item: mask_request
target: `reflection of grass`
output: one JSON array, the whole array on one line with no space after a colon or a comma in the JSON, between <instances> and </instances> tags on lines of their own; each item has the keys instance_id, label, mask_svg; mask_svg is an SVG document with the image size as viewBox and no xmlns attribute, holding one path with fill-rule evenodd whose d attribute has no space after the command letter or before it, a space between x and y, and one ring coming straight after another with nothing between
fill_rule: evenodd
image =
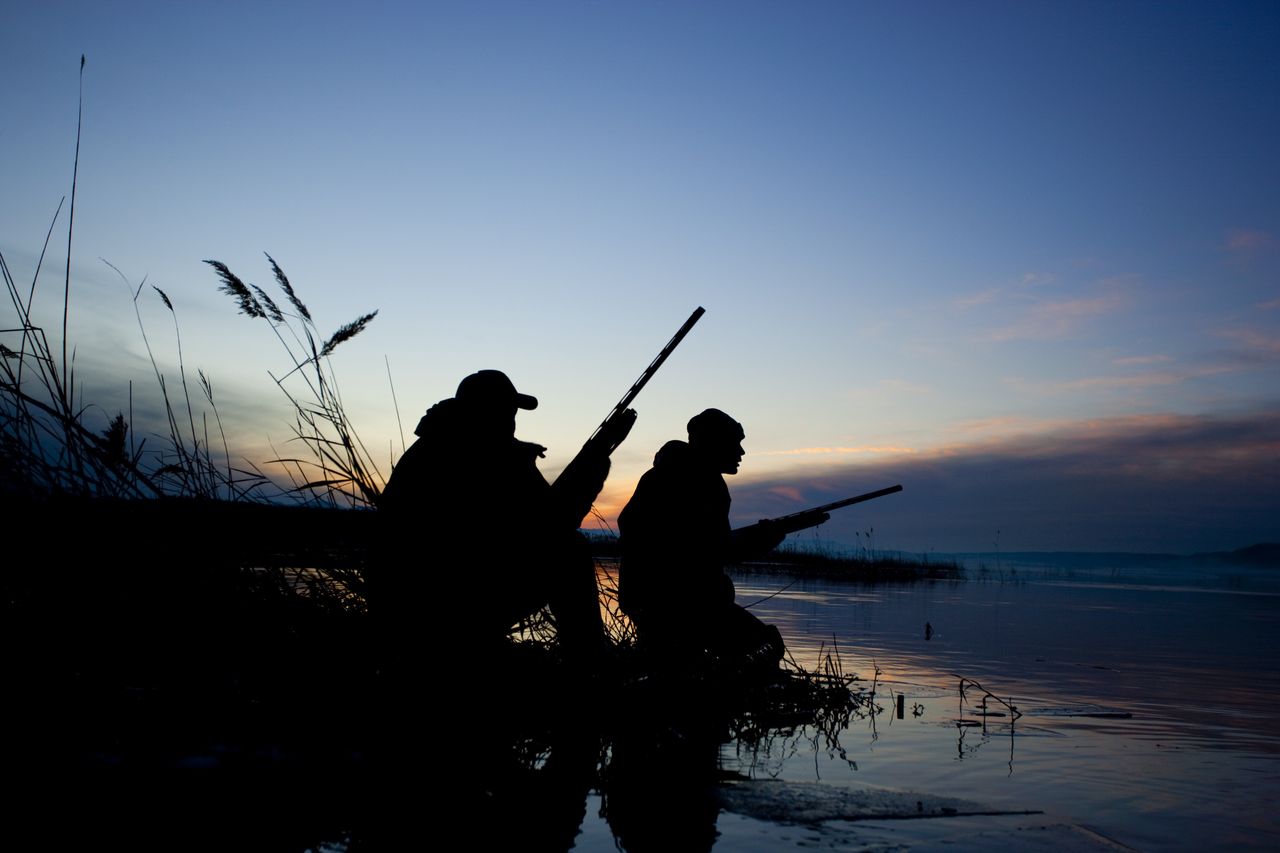
<instances>
[{"instance_id":1,"label":"reflection of grass","mask_svg":"<svg viewBox=\"0 0 1280 853\"><path fill-rule=\"evenodd\" d=\"M732 719L731 731L738 744L739 756L750 753L753 765L777 753L779 744L784 745L784 752L792 752L799 738L809 739L816 751L821 740L827 751L845 755L839 737L855 719L873 718L883 710L876 702L875 685L866 686L854 674L845 672L839 649L833 636L831 647L823 645L819 652L817 665L811 669L804 667L788 654L781 678L751 694L755 701L745 703Z\"/></svg>"}]
</instances>

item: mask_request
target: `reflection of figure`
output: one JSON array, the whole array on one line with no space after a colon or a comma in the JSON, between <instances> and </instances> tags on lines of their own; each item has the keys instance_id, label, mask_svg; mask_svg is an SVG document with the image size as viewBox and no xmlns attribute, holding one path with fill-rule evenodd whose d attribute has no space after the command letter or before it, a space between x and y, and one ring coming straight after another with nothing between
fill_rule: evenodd
<instances>
[{"instance_id":1,"label":"reflection of figure","mask_svg":"<svg viewBox=\"0 0 1280 853\"><path fill-rule=\"evenodd\" d=\"M619 583L621 607L636 625L640 642L669 664L706 654L731 667L775 666L784 651L780 635L734 602L735 589L722 567L776 547L783 537L764 524L747 533L731 534L728 517L731 497L721 474L736 474L743 454L741 425L720 410L708 409L688 422L689 442L670 441L657 453L653 468L643 476L619 519L622 558Z\"/></svg>"},{"instance_id":2,"label":"reflection of figure","mask_svg":"<svg viewBox=\"0 0 1280 853\"><path fill-rule=\"evenodd\" d=\"M479 814L481 827L509 827L512 847L532 853L562 853L573 848L587 810L587 797L597 781L600 740L591 727L578 720L572 720L571 724L558 726L548 733L549 738L537 755L522 754L523 761L514 761L508 743L505 763L497 754L491 762L486 748L468 758L473 762L484 762L481 772L487 777L484 810ZM445 822L453 822L457 816L445 816ZM535 769L530 763L535 761L541 764Z\"/></svg>"},{"instance_id":3,"label":"reflection of figure","mask_svg":"<svg viewBox=\"0 0 1280 853\"><path fill-rule=\"evenodd\" d=\"M598 608L593 561L577 528L604 481L610 464L606 456L576 462L572 473L549 486L535 465L546 448L514 438L516 412L536 408L536 398L518 392L505 374L488 369L463 378L454 397L431 406L415 431L419 438L400 459L381 498L380 509L386 513L387 553L373 604L380 592L384 615L391 620L392 642L409 646L423 634L458 646L464 655L503 639L517 621L550 604L562 646L572 653L593 653L604 641Z\"/></svg>"},{"instance_id":4,"label":"reflection of figure","mask_svg":"<svg viewBox=\"0 0 1280 853\"><path fill-rule=\"evenodd\" d=\"M410 734L388 745L380 771L363 775L345 804L360 796L363 808L346 849L353 851L454 848L441 834L443 827L483 833L510 840L505 846L527 853L561 853L572 849L587 811L587 797L598 782L598 764L601 752L600 734L580 715L532 707L533 714L511 714L511 696L530 696L530 691L505 690L478 705L464 695L446 695L449 708L465 708L442 728L429 725L442 717L433 713L405 722L404 730L422 731L423 739L415 745ZM310 803L323 799L312 786ZM499 845L479 844L485 849Z\"/></svg>"},{"instance_id":5,"label":"reflection of figure","mask_svg":"<svg viewBox=\"0 0 1280 853\"><path fill-rule=\"evenodd\" d=\"M636 720L622 726L614 737L602 787L605 807L603 811L619 848L630 853L701 853L712 850L718 834L716 827L720 804L717 792L720 727L714 717L697 717L696 704L690 703L689 714L677 719L661 714L650 720Z\"/></svg>"}]
</instances>

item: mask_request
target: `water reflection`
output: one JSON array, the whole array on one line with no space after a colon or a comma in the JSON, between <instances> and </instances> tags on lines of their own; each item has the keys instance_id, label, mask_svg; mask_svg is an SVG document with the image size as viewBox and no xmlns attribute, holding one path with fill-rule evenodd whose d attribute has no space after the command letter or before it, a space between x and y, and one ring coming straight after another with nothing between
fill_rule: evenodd
<instances>
[{"instance_id":1,"label":"water reflection","mask_svg":"<svg viewBox=\"0 0 1280 853\"><path fill-rule=\"evenodd\" d=\"M1207 725L1266 749L1280 749L1280 727L1273 707L1280 685L1273 651L1280 636L1280 606L1270 594L1221 596L1173 591L1161 586L1141 588L1047 584L921 584L906 588L844 588L807 581L799 599L786 591L757 608L761 617L780 626L794 655L803 662L837 636L854 666L867 677L877 664L891 679L912 681L935 687L956 683L961 674L1000 685L998 690L1032 700L1049 693L1074 702L1158 716L1168 724L1181 726L1183 736L1199 737ZM763 584L746 587L744 595L756 595L769 588ZM931 640L924 640L924 625L935 628Z\"/></svg>"},{"instance_id":2,"label":"water reflection","mask_svg":"<svg viewBox=\"0 0 1280 853\"><path fill-rule=\"evenodd\" d=\"M723 737L723 722L691 705L668 724L636 720L621 730L613 740L610 758L602 782L603 812L619 846L630 853L677 850L710 851L717 837L716 824L720 807L716 787L719 781L718 753Z\"/></svg>"},{"instance_id":3,"label":"water reflection","mask_svg":"<svg viewBox=\"0 0 1280 853\"><path fill-rule=\"evenodd\" d=\"M1218 846L1225 837L1247 847L1268 848L1280 841L1271 791L1280 789L1280 717L1275 710L1280 684L1274 650L1280 647L1280 602L1276 602L1274 577L1236 578L1225 595L1212 574L1173 577L1165 567L1146 571L1127 567L1111 584L1093 575L1040 577L1024 566L1016 583L974 582L889 588L806 582L760 605L760 617L781 625L792 652L803 661L834 635L847 655L845 664L869 682L879 669L879 689L901 695L918 716L862 721L842 738L854 768L846 781L970 796L1005 807L1041 806L1068 820L1086 820L1136 848ZM960 705L959 677L977 678L1024 714L1015 722L988 717L983 725L957 727L955 719L982 719ZM782 777L814 777L814 757L778 770ZM738 581L745 596L769 591L769 578ZM835 780L836 763L827 761L825 780Z\"/></svg>"},{"instance_id":4,"label":"water reflection","mask_svg":"<svg viewBox=\"0 0 1280 853\"><path fill-rule=\"evenodd\" d=\"M825 786L871 786L972 799L999 809L1045 808L1048 820L1086 823L1125 844L1142 849L1274 848L1280 839L1273 816L1275 790L1280 790L1280 728L1274 648L1280 647L1276 596L1200 594L1197 583L1124 584L1039 582L1025 570L1016 584L978 582L872 587L802 581L738 578L741 601L763 599L754 612L781 627L794 657L809 668L833 653L876 694L864 712L825 724L749 725L705 712L710 699L686 693L668 696L665 706L613 696L592 700L604 717L543 708L564 684L506 684L487 728L450 728L457 749L431 756L433 767L446 766L455 789L481 793L465 824L508 835L513 845L541 850L762 850L761 824L725 812L716 794L725 779L821 782ZM960 689L962 679L977 679L985 690ZM422 808L405 811L420 828Z\"/></svg>"},{"instance_id":5,"label":"water reflection","mask_svg":"<svg viewBox=\"0 0 1280 853\"><path fill-rule=\"evenodd\" d=\"M263 758L219 790L177 773L168 792L127 788L118 777L80 781L97 810L77 810L93 842L136 837L161 813L183 822L178 848L196 831L225 848L386 850L454 828L531 850L746 850L753 842L742 833L761 829L723 811L717 793L725 779L819 782L828 787L876 786L977 800L998 809L1046 809L1054 820L1085 822L1138 849L1280 848L1274 793L1280 789L1280 680L1274 658L1280 643L1280 602L1271 590L1237 586L1230 596L1200 589L1200 582L1039 583L1024 571L1019 583L971 582L869 587L803 581L739 578L741 601L761 600L756 615L781 626L794 658L810 669L834 657L874 696L855 713L788 720L723 712L716 692L648 691L635 682L615 691L521 658L491 659L466 650L386 705L389 714L369 721L379 733L374 757L332 749L323 764L290 764L291 756ZM353 724L346 715L330 714L335 731ZM42 798L58 781L28 787ZM975 678L984 690L960 687Z\"/></svg>"}]
</instances>

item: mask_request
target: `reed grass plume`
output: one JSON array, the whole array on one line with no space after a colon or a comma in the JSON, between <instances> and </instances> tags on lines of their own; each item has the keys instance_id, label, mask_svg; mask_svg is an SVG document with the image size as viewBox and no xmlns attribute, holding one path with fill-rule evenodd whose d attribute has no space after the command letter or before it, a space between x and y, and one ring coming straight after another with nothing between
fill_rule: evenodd
<instances>
[{"instance_id":1,"label":"reed grass plume","mask_svg":"<svg viewBox=\"0 0 1280 853\"><path fill-rule=\"evenodd\" d=\"M292 311L286 311L262 288L244 281L218 260L206 260L220 278L219 290L234 298L241 314L265 321L285 351L290 367L280 375L269 374L294 408L293 440L305 446L307 455L283 456L271 461L282 466L290 479L292 493L333 505L376 506L386 480L358 435L345 409L333 369L328 360L337 347L361 334L378 314L375 310L343 325L325 339L319 334L311 313L276 260L266 254L275 279Z\"/></svg>"}]
</instances>

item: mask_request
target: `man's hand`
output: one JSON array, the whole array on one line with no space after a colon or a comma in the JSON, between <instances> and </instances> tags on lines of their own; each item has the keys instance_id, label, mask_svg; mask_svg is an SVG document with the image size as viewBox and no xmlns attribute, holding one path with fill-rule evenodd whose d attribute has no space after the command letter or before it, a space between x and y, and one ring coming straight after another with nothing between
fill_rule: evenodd
<instances>
[{"instance_id":1,"label":"man's hand","mask_svg":"<svg viewBox=\"0 0 1280 853\"><path fill-rule=\"evenodd\" d=\"M787 535L783 528L768 519L762 519L757 527L758 533L753 543L754 549L761 553L766 553L773 550L781 544Z\"/></svg>"},{"instance_id":2,"label":"man's hand","mask_svg":"<svg viewBox=\"0 0 1280 853\"><path fill-rule=\"evenodd\" d=\"M603 447L610 453L625 440L635 423L638 415L634 409L626 409L615 417L609 420L602 429L599 435L599 439Z\"/></svg>"}]
</instances>

